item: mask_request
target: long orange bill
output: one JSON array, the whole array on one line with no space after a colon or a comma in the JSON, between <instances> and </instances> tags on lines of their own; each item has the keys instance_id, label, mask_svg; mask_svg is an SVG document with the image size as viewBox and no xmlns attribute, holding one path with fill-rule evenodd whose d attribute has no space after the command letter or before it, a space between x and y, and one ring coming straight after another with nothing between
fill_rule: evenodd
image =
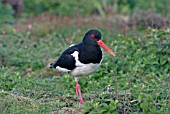
<instances>
[{"instance_id":1,"label":"long orange bill","mask_svg":"<svg viewBox=\"0 0 170 114\"><path fill-rule=\"evenodd\" d=\"M114 56L115 56L114 52L109 48L108 47L102 40L98 40L100 41L97 41L98 45L105 49L107 52Z\"/></svg>"}]
</instances>

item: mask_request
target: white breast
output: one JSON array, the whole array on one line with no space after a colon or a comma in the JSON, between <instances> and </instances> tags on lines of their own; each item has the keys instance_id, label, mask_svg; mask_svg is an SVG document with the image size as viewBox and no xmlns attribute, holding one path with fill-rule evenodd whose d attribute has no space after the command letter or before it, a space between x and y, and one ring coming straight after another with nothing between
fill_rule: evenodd
<instances>
[{"instance_id":1,"label":"white breast","mask_svg":"<svg viewBox=\"0 0 170 114\"><path fill-rule=\"evenodd\" d=\"M78 59L78 55L79 53L80 52L76 51L72 54L71 55L75 58L76 64L75 63L76 67L71 73L72 75L76 77L79 76L84 76L89 74L95 71L100 65L100 63L96 64L91 63L87 64L85 64L81 63Z\"/></svg>"}]
</instances>

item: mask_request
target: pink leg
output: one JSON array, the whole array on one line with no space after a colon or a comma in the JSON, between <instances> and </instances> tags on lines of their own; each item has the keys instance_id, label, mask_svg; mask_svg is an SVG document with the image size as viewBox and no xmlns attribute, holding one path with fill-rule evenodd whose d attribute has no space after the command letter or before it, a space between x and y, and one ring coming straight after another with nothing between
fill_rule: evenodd
<instances>
[{"instance_id":1,"label":"pink leg","mask_svg":"<svg viewBox=\"0 0 170 114\"><path fill-rule=\"evenodd\" d=\"M79 86L78 81L76 81L76 94L79 96L80 100L80 104L84 104L85 103L82 96L80 88L80 84Z\"/></svg>"}]
</instances>

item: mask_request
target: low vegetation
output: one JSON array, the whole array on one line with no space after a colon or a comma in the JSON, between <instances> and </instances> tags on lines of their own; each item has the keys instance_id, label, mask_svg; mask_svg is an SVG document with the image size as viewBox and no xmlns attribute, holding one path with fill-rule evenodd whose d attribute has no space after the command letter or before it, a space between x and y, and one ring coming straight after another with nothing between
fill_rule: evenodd
<instances>
[{"instance_id":1,"label":"low vegetation","mask_svg":"<svg viewBox=\"0 0 170 114\"><path fill-rule=\"evenodd\" d=\"M168 114L170 111L170 66L170 31L168 23L165 28L159 28L155 29L148 25L143 28L140 24L138 25L132 24L136 28L131 27L126 18L130 16L124 15L134 11L141 7L140 4L143 1L137 2L129 2L132 0L128 0L128 2L122 2L118 3L118 9L125 5L128 10L120 10L121 14L115 12L115 15L107 14L108 9L103 7L104 2L95 8L89 9L88 13L84 16L80 15L74 16L67 16L66 10L62 10L61 3L57 4L61 7L62 14L51 13L56 9L52 6L52 8L45 5L39 5L43 8L48 9L48 12L44 12L45 9L35 11L32 15L28 16L33 10L26 9L23 17L15 19L12 15L14 13L11 6L6 5L2 7L0 3L0 9L4 8L9 13L4 13L9 16L9 20L0 19L0 24L3 24L0 28L0 113L4 114L11 113L23 114L24 113L41 113L64 114L119 114L133 113L142 114ZM116 54L115 58L104 52L104 57L101 65L98 70L89 76L80 78L81 89L86 102L83 106L79 104L79 100L75 92L75 82L73 77L69 74L60 73L55 70L49 69L49 64L58 58L63 50L65 50L69 45L81 42L83 36L86 31L93 28L96 28L100 30L103 36L104 41ZM31 3L37 5L37 0L27 3L27 7L32 7ZM40 4L48 4L45 2L40 2ZM163 21L166 18L160 17ZM77 1L73 4L77 5ZM99 14L95 14L97 10ZM107 6L108 2L104 5ZM49 4L53 1L51 0Z\"/></svg>"}]
</instances>

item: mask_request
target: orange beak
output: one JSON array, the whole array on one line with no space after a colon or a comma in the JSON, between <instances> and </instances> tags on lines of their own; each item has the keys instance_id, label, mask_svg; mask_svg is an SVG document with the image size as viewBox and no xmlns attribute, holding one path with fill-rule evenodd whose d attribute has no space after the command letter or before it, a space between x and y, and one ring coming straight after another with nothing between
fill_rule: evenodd
<instances>
[{"instance_id":1,"label":"orange beak","mask_svg":"<svg viewBox=\"0 0 170 114\"><path fill-rule=\"evenodd\" d=\"M100 41L97 41L98 45L105 49L107 52L114 56L115 56L114 52L109 48L107 46L102 40L98 40Z\"/></svg>"}]
</instances>

